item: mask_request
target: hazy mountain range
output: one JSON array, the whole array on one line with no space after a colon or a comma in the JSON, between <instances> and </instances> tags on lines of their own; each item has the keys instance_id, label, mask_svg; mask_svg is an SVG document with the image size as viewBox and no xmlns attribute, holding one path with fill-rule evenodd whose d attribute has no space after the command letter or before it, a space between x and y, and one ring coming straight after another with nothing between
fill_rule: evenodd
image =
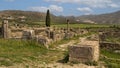
<instances>
[{"instance_id":1,"label":"hazy mountain range","mask_svg":"<svg viewBox=\"0 0 120 68\"><path fill-rule=\"evenodd\" d=\"M56 16L52 14L51 15L51 21L55 23L65 23L67 18L68 19L69 19L71 23L99 23L104 24L102 23L115 24L120 24L120 11L118 11L116 12L103 14L97 15L90 15L76 16ZM22 17L24 16L26 20L26 22L36 22L43 21L44 23L45 19L46 13L39 12L27 11L13 10L6 10L4 11L0 11L0 20L2 20L2 18L6 18L10 17L8 18L15 20L13 21L20 20L17 18Z\"/></svg>"}]
</instances>

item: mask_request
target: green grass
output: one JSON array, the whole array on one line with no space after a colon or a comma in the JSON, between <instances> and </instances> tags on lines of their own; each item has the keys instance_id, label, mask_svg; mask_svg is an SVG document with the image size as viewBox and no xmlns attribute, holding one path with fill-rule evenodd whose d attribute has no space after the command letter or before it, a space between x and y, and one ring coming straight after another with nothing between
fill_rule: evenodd
<instances>
[{"instance_id":1,"label":"green grass","mask_svg":"<svg viewBox=\"0 0 120 68\"><path fill-rule=\"evenodd\" d=\"M97 27L101 27L99 28L104 27L110 27L110 25L106 24L69 24L69 27L78 28L76 27L83 28L89 28L93 27L93 28ZM67 24L59 24L55 25L51 25L53 26L60 27L67 27Z\"/></svg>"},{"instance_id":2,"label":"green grass","mask_svg":"<svg viewBox=\"0 0 120 68\"><path fill-rule=\"evenodd\" d=\"M57 46L58 45L64 44L70 42L72 40L78 41L80 37L84 37L89 36L96 33L92 32L88 32L88 33L76 36L73 37L68 39L64 39L59 41L57 41L49 45L51 49L52 48L53 48Z\"/></svg>"},{"instance_id":3,"label":"green grass","mask_svg":"<svg viewBox=\"0 0 120 68\"><path fill-rule=\"evenodd\" d=\"M101 53L103 56L107 56L105 57L101 57L100 60L105 62L105 66L109 68L120 68L120 54L114 53L113 51L109 51L107 50L101 49Z\"/></svg>"},{"instance_id":4,"label":"green grass","mask_svg":"<svg viewBox=\"0 0 120 68\"><path fill-rule=\"evenodd\" d=\"M105 40L105 41L110 42L116 43L120 43L120 38L118 36L117 38L113 37L107 37Z\"/></svg>"},{"instance_id":5,"label":"green grass","mask_svg":"<svg viewBox=\"0 0 120 68\"><path fill-rule=\"evenodd\" d=\"M109 27L113 25L111 24L69 24L69 27L75 28L79 27L80 28L92 28L90 27L94 28L100 27L99 28L105 27ZM41 26L45 26L45 22L34 22L30 23L26 23L31 26L37 25ZM59 24L51 22L51 26L53 26L61 28L61 27L64 28L62 27L66 28L67 26L67 24Z\"/></svg>"},{"instance_id":6,"label":"green grass","mask_svg":"<svg viewBox=\"0 0 120 68\"><path fill-rule=\"evenodd\" d=\"M30 24L31 25L45 25L45 22L32 22L34 23Z\"/></svg>"},{"instance_id":7,"label":"green grass","mask_svg":"<svg viewBox=\"0 0 120 68\"><path fill-rule=\"evenodd\" d=\"M53 43L52 42L49 46L51 47L49 48L53 48L57 46L58 45L64 44L69 42L71 40L67 39L62 39L64 40L57 41Z\"/></svg>"},{"instance_id":8,"label":"green grass","mask_svg":"<svg viewBox=\"0 0 120 68\"><path fill-rule=\"evenodd\" d=\"M0 39L0 66L4 65L5 66L10 66L17 63L25 63L23 62L27 63L31 63L28 61L36 62L38 63L39 61L39 64L48 63L50 63L58 61L60 58L61 60L64 55L64 52L63 52L56 50L49 50L44 47L44 46L39 44L32 40L15 40L11 39L7 40L3 39Z\"/></svg>"},{"instance_id":9,"label":"green grass","mask_svg":"<svg viewBox=\"0 0 120 68\"><path fill-rule=\"evenodd\" d=\"M116 53L112 52L114 51L110 51L103 49L101 49L101 54L102 54L108 57L109 58L111 58L120 59L120 54Z\"/></svg>"},{"instance_id":10,"label":"green grass","mask_svg":"<svg viewBox=\"0 0 120 68\"><path fill-rule=\"evenodd\" d=\"M47 53L47 49L46 49L41 45L38 44L33 41L18 40L8 40L0 39L0 58L2 58L0 61L0 65L3 65L3 63L7 63L6 59L10 60L7 62L11 61L11 64L16 63L20 63L26 60L23 59L25 58L29 59L33 59L37 56L42 55Z\"/></svg>"},{"instance_id":11,"label":"green grass","mask_svg":"<svg viewBox=\"0 0 120 68\"><path fill-rule=\"evenodd\" d=\"M50 50L46 49L43 45L39 44L33 40L20 40L16 39L18 40L12 39L7 39L9 40L5 39L0 39L0 67L1 65L10 66L16 63L22 63L24 62L29 63L29 60L34 62L39 61L37 62L44 63L42 62L48 63L55 62L61 59L63 59L64 55L64 52L63 51L55 50ZM70 42L70 40L78 40L80 36L81 37L87 36L92 34L90 33L82 35L79 36L76 36L72 38L68 39L64 39L60 41L58 41L50 45L48 45L52 48L56 47L57 45L64 44Z\"/></svg>"}]
</instances>

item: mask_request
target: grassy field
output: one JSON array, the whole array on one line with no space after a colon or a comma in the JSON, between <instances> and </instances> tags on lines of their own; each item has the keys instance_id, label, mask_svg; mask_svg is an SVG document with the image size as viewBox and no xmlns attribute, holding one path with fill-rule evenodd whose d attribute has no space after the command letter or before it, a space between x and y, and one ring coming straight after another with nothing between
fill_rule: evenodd
<instances>
[{"instance_id":1,"label":"grassy field","mask_svg":"<svg viewBox=\"0 0 120 68\"><path fill-rule=\"evenodd\" d=\"M81 23L80 24L69 24L69 27L71 27L71 28L101 28L104 27L105 28L115 25L115 24L90 24L89 23L87 24L86 22L85 24ZM34 26L37 25L37 26L45 26L45 22L28 22L26 24L28 24L29 26ZM51 22L51 25L53 27L55 26L55 27L60 27L60 28L63 27L66 28L67 27L67 24L53 23L53 22ZM119 26L120 27L120 24L117 24L117 26ZM0 25L2 22L0 22ZM21 24L23 24L22 22ZM10 22L11 25L11 22ZM19 23L20 24L20 23ZM24 23L25 24L25 23Z\"/></svg>"},{"instance_id":2,"label":"grassy field","mask_svg":"<svg viewBox=\"0 0 120 68\"><path fill-rule=\"evenodd\" d=\"M78 36L68 39L64 39L60 41L58 41L50 45L50 49L46 49L43 45L39 44L36 42L32 40L22 40L8 39L10 40L4 39L0 39L0 66L4 65L5 66L10 66L17 63L25 63L23 62L29 63L29 61L34 62L39 62L39 64L40 64L44 63L42 62L49 63L55 62L64 58L64 53L66 52L58 50L56 49L57 50L52 50L53 47L53 49L55 48L59 45L64 44L70 42L70 40L76 40L80 38L78 37L82 37L86 36L91 35L91 33L87 33L89 34L86 34Z\"/></svg>"},{"instance_id":3,"label":"grassy field","mask_svg":"<svg viewBox=\"0 0 120 68\"><path fill-rule=\"evenodd\" d=\"M118 53L114 53L113 51L109 51L107 50L101 49L101 54L105 57L101 57L100 60L105 62L105 66L109 68L120 68L120 54Z\"/></svg>"},{"instance_id":4,"label":"grassy field","mask_svg":"<svg viewBox=\"0 0 120 68\"><path fill-rule=\"evenodd\" d=\"M115 38L113 37L109 37L105 39L105 41L110 42L116 43L120 43L120 37Z\"/></svg>"},{"instance_id":5,"label":"grassy field","mask_svg":"<svg viewBox=\"0 0 120 68\"><path fill-rule=\"evenodd\" d=\"M63 52L56 50L50 50L46 49L43 45L39 44L32 40L19 40L11 39L7 40L3 39L0 39L0 66L4 65L5 66L10 66L16 63L22 63L24 62L29 63L30 61L33 62L39 62L39 64L42 64L43 62L47 63L56 62L56 60L59 60L63 58L65 52ZM120 61L117 59L120 59L120 55L118 54L116 54L112 52L104 50L101 50L101 54L107 57L108 58L105 58L101 57L101 60L105 62L107 67L112 68L120 68ZM68 26L75 28L92 28L90 27L95 28L97 27L104 28L102 27L107 28L111 26L112 25L104 24L71 24ZM55 45L61 45L59 44L67 43L71 40L75 40L79 38L80 37L84 37L90 35L91 35L91 33L87 33L89 34L79 36L68 40L66 39L56 42L50 45L52 47L50 48L55 47L57 46ZM53 24L52 27L54 26L57 27L65 27L68 25L64 24L56 24L58 25ZM110 41L114 38L110 38L110 39L107 40ZM34 23L39 25L39 22ZM40 25L45 25L42 21L42 24ZM120 39L115 39L118 40Z\"/></svg>"},{"instance_id":6,"label":"grassy field","mask_svg":"<svg viewBox=\"0 0 120 68\"><path fill-rule=\"evenodd\" d=\"M69 24L69 27L78 28L76 27L82 28L95 27L109 27L110 25L103 24L105 25L101 24ZM56 25L52 25L52 26L61 27L67 27L67 24L60 24Z\"/></svg>"},{"instance_id":7,"label":"grassy field","mask_svg":"<svg viewBox=\"0 0 120 68\"><path fill-rule=\"evenodd\" d=\"M5 66L10 66L17 63L24 63L22 62L29 63L30 61L33 62L39 62L39 64L42 64L43 62L48 63L53 62L57 59L60 59L61 56L65 56L64 55L62 52L55 50L49 50L44 47L41 45L33 41L17 40L8 40L0 39L0 66L4 65ZM58 57L55 57L56 56Z\"/></svg>"}]
</instances>

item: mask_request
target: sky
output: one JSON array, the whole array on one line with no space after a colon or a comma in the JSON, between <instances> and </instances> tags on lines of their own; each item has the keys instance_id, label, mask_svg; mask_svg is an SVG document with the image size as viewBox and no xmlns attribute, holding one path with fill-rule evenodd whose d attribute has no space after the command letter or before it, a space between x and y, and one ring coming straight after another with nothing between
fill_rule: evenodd
<instances>
[{"instance_id":1,"label":"sky","mask_svg":"<svg viewBox=\"0 0 120 68\"><path fill-rule=\"evenodd\" d=\"M0 11L5 10L18 10L31 11L46 12L48 8L52 14L57 15L71 16L75 15L73 16L87 15L100 14L109 13L113 12L120 11L120 0L0 0Z\"/></svg>"}]
</instances>

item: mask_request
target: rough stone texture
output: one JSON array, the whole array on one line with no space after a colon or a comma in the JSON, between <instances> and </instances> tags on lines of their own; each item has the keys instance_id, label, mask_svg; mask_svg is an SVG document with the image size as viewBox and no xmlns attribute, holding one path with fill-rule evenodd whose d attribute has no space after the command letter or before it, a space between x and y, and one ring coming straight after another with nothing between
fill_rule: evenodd
<instances>
[{"instance_id":1,"label":"rough stone texture","mask_svg":"<svg viewBox=\"0 0 120 68\"><path fill-rule=\"evenodd\" d=\"M11 38L17 39L21 39L23 37L23 33L18 31L14 32L11 32Z\"/></svg>"},{"instance_id":2,"label":"rough stone texture","mask_svg":"<svg viewBox=\"0 0 120 68\"><path fill-rule=\"evenodd\" d=\"M71 38L75 36L74 32L68 32L70 33L65 33L65 38L69 39L70 38Z\"/></svg>"},{"instance_id":3,"label":"rough stone texture","mask_svg":"<svg viewBox=\"0 0 120 68\"><path fill-rule=\"evenodd\" d=\"M32 29L35 31L35 35L39 35L41 32L45 32L46 29L44 28L40 28L38 29Z\"/></svg>"},{"instance_id":4,"label":"rough stone texture","mask_svg":"<svg viewBox=\"0 0 120 68\"><path fill-rule=\"evenodd\" d=\"M99 41L99 35L95 34L93 34L89 36L88 35L87 39L95 41Z\"/></svg>"},{"instance_id":5,"label":"rough stone texture","mask_svg":"<svg viewBox=\"0 0 120 68\"><path fill-rule=\"evenodd\" d=\"M38 35L40 36L36 36L35 39L37 42L47 47L48 49L48 44L52 43L51 42L51 39L48 39L48 37L42 36Z\"/></svg>"},{"instance_id":6,"label":"rough stone texture","mask_svg":"<svg viewBox=\"0 0 120 68\"><path fill-rule=\"evenodd\" d=\"M4 20L2 23L2 32L3 38L7 39L8 37L9 39L9 33L8 24L8 20Z\"/></svg>"},{"instance_id":7,"label":"rough stone texture","mask_svg":"<svg viewBox=\"0 0 120 68\"><path fill-rule=\"evenodd\" d=\"M107 42L101 42L100 44L100 48L106 49L109 50L120 50L120 44Z\"/></svg>"},{"instance_id":8,"label":"rough stone texture","mask_svg":"<svg viewBox=\"0 0 120 68\"><path fill-rule=\"evenodd\" d=\"M120 35L120 31L108 31L104 32L100 32L99 35L101 41L105 41L106 38L111 37L118 38Z\"/></svg>"},{"instance_id":9,"label":"rough stone texture","mask_svg":"<svg viewBox=\"0 0 120 68\"><path fill-rule=\"evenodd\" d=\"M85 62L94 61L98 61L99 57L99 42L97 41L83 41L85 42L81 42L80 44L74 46L70 46L68 47L69 51L69 61L78 62Z\"/></svg>"},{"instance_id":10,"label":"rough stone texture","mask_svg":"<svg viewBox=\"0 0 120 68\"><path fill-rule=\"evenodd\" d=\"M50 30L46 30L47 36L49 39L50 37Z\"/></svg>"},{"instance_id":11,"label":"rough stone texture","mask_svg":"<svg viewBox=\"0 0 120 68\"><path fill-rule=\"evenodd\" d=\"M4 21L2 24L2 29L1 27L2 30L1 31L4 38L8 38L9 40L9 38L16 39L36 39L37 37L35 36L41 36L37 38L42 41L45 40L44 42L40 42L42 43L46 45L46 44L51 43L62 40L62 39L67 38L71 38L78 35L87 33L87 31L82 29L69 28L69 31L67 31L67 28L63 28L49 27L39 27L41 28L37 27L29 27L26 25L15 24L14 26L8 26L8 22L9 21L5 20ZM50 40L48 41L46 41L46 40L47 37L47 40Z\"/></svg>"},{"instance_id":12,"label":"rough stone texture","mask_svg":"<svg viewBox=\"0 0 120 68\"><path fill-rule=\"evenodd\" d=\"M35 35L34 30L24 30L23 33L23 37L21 38L26 39L32 39Z\"/></svg>"}]
</instances>

